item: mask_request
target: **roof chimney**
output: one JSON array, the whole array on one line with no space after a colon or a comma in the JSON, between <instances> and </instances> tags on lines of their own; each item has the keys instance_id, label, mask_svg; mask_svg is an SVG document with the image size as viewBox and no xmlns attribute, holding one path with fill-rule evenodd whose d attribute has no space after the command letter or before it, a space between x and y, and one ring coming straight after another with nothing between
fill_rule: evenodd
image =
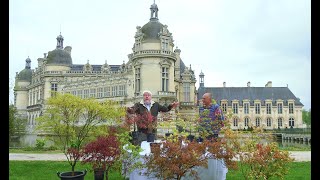
<instances>
[{"instance_id":1,"label":"roof chimney","mask_svg":"<svg viewBox=\"0 0 320 180\"><path fill-rule=\"evenodd\" d=\"M250 87L250 83L251 84L249 80L247 83L247 87Z\"/></svg>"},{"instance_id":2,"label":"roof chimney","mask_svg":"<svg viewBox=\"0 0 320 180\"><path fill-rule=\"evenodd\" d=\"M223 82L223 87L226 87L226 82Z\"/></svg>"},{"instance_id":3,"label":"roof chimney","mask_svg":"<svg viewBox=\"0 0 320 180\"><path fill-rule=\"evenodd\" d=\"M268 81L266 85L264 86L267 87L272 87L272 81Z\"/></svg>"}]
</instances>

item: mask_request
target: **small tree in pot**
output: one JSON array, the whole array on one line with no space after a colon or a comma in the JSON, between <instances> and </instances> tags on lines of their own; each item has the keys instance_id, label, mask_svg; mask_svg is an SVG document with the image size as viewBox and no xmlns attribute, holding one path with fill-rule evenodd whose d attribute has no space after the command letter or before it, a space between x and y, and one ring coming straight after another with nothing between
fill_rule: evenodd
<instances>
[{"instance_id":1,"label":"small tree in pot","mask_svg":"<svg viewBox=\"0 0 320 180\"><path fill-rule=\"evenodd\" d=\"M156 129L157 125L157 117L153 117L150 112L146 112L143 114L142 115L133 113L136 111L132 108L128 108L127 110L128 114L126 118L126 123L129 125L133 125L135 131L135 126L143 133L147 134L147 138L149 142L153 142L155 137L154 136L155 134L154 130Z\"/></svg>"},{"instance_id":2,"label":"small tree in pot","mask_svg":"<svg viewBox=\"0 0 320 180\"><path fill-rule=\"evenodd\" d=\"M121 151L120 143L117 138L114 134L108 134L110 135L98 137L96 140L89 143L83 148L82 157L82 163L89 163L91 164L95 174L95 180L103 180L104 174L105 171L106 173L106 180L108 180L108 173L110 169L115 163L115 162L119 160Z\"/></svg>"}]
</instances>

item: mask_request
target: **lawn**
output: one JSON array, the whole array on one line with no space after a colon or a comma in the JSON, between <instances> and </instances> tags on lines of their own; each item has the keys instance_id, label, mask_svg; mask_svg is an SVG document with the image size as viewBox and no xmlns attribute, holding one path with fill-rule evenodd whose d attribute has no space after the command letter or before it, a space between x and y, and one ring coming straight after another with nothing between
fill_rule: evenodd
<instances>
[{"instance_id":1,"label":"lawn","mask_svg":"<svg viewBox=\"0 0 320 180\"><path fill-rule=\"evenodd\" d=\"M9 176L10 180L27 180L25 179L32 180L58 180L57 171L62 172L69 171L72 169L67 162L61 161L58 162L54 161L9 161ZM286 180L311 180L311 161L308 162L293 162L289 164L289 173L283 178ZM229 170L227 174L227 180L244 180L244 178L240 171ZM87 176L86 174L85 179L94 179L93 172L90 171L91 167L88 165L83 165L80 163L76 165L76 170L81 170L88 169ZM120 171L114 171L109 174L109 180L125 180L121 176ZM273 179L276 180L276 178Z\"/></svg>"}]
</instances>

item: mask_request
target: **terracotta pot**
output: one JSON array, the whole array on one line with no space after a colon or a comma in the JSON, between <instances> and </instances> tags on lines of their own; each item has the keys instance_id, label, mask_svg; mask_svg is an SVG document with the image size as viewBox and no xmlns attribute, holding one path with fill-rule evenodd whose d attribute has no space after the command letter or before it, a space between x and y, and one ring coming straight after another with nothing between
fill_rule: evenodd
<instances>
[{"instance_id":1,"label":"terracotta pot","mask_svg":"<svg viewBox=\"0 0 320 180\"><path fill-rule=\"evenodd\" d=\"M151 153L154 153L156 149L160 149L161 143L151 142L150 145L150 149Z\"/></svg>"}]
</instances>

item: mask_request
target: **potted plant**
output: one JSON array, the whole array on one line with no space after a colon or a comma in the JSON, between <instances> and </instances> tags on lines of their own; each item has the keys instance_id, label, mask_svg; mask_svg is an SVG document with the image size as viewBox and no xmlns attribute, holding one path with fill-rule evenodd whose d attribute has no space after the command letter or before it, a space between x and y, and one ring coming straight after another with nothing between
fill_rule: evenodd
<instances>
[{"instance_id":1,"label":"potted plant","mask_svg":"<svg viewBox=\"0 0 320 180\"><path fill-rule=\"evenodd\" d=\"M166 129L166 131L164 135L165 138L170 137L168 136L173 135L173 127L174 129L176 124L175 121L173 119L172 115L169 113L159 112L159 119L158 126L163 129Z\"/></svg>"},{"instance_id":2,"label":"potted plant","mask_svg":"<svg viewBox=\"0 0 320 180\"><path fill-rule=\"evenodd\" d=\"M153 117L150 112L146 112L143 114L142 115L133 113L134 112L133 108L126 112L129 112L129 114L126 119L126 123L134 126L134 133L135 131L135 126L137 126L137 128L141 130L141 132L146 134L147 136L147 141L149 142L153 142L155 138L155 129L157 126L157 117Z\"/></svg>"},{"instance_id":3,"label":"potted plant","mask_svg":"<svg viewBox=\"0 0 320 180\"><path fill-rule=\"evenodd\" d=\"M53 135L51 139L55 144L61 148L66 157L68 162L71 167L71 171L62 173L58 172L58 176L62 179L73 179L71 178L79 179L79 175L82 180L87 171L75 171L75 167L80 158L79 154L82 147L92 136L92 134L96 131L97 127L103 123L105 119L112 120L118 120L124 117L125 110L119 106L118 103L111 101L106 101L102 103L94 99L82 99L71 94L62 94L56 93L56 95L48 99L46 103L46 109L43 115L36 119L38 121L36 130Z\"/></svg>"},{"instance_id":4,"label":"potted plant","mask_svg":"<svg viewBox=\"0 0 320 180\"><path fill-rule=\"evenodd\" d=\"M194 142L189 142L187 146L184 145L179 141L178 136L170 136L166 141L162 143L162 148L155 148L153 154L152 152L149 156L145 156L144 158L147 169L144 175L152 178L171 179L175 179L179 180L188 173L191 173L188 175L197 177L197 172L193 168L197 166L207 166L207 157L202 155L205 150L205 144L198 143Z\"/></svg>"},{"instance_id":5,"label":"potted plant","mask_svg":"<svg viewBox=\"0 0 320 180\"><path fill-rule=\"evenodd\" d=\"M134 113L134 109L130 107L128 109L127 107L127 112L125 118L125 125L128 126L129 131L131 131L130 133L131 139L131 143L134 145L140 145L139 142L140 142L139 139L139 132L135 130L137 129L136 124L136 116L138 116ZM133 131L130 130L134 129L133 130Z\"/></svg>"},{"instance_id":6,"label":"potted plant","mask_svg":"<svg viewBox=\"0 0 320 180\"><path fill-rule=\"evenodd\" d=\"M110 169L115 163L115 162L119 160L121 152L120 141L119 143L118 139L115 134L111 133L109 135L105 136L101 136L99 137L95 140L85 145L81 154L82 160L83 165L87 163L91 164L94 172L94 179L97 180L103 180L104 178L104 173L106 173L106 180L108 180L108 173Z\"/></svg>"},{"instance_id":7,"label":"potted plant","mask_svg":"<svg viewBox=\"0 0 320 180\"><path fill-rule=\"evenodd\" d=\"M147 112L141 115L137 115L136 119L136 123L138 127L142 129L146 129L147 138L147 142L154 142L155 138L155 130L157 126L157 117L153 117L150 112Z\"/></svg>"}]
</instances>

